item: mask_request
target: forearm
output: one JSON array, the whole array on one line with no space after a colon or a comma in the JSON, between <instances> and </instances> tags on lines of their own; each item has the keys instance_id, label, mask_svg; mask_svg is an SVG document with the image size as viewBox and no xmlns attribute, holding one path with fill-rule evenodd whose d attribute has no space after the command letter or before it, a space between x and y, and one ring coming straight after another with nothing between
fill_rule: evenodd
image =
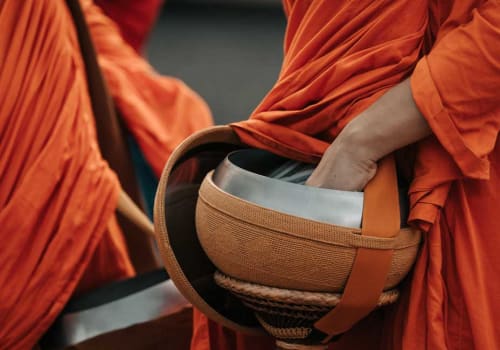
<instances>
[{"instance_id":1,"label":"forearm","mask_svg":"<svg viewBox=\"0 0 500 350\"><path fill-rule=\"evenodd\" d=\"M366 110L347 125L344 130L339 136L339 141L354 148L356 153L361 157L371 161L376 161L388 154L398 149L422 139L431 134L431 130L426 121L418 109L412 96L409 79L408 79L390 90Z\"/></svg>"},{"instance_id":2,"label":"forearm","mask_svg":"<svg viewBox=\"0 0 500 350\"><path fill-rule=\"evenodd\" d=\"M371 106L348 124L326 151L317 167L305 184L312 186L351 191L361 191L369 180L375 175L378 160L390 153L409 144L413 143L431 134L430 128L418 109L413 99L409 81L407 80L391 89Z\"/></svg>"}]
</instances>

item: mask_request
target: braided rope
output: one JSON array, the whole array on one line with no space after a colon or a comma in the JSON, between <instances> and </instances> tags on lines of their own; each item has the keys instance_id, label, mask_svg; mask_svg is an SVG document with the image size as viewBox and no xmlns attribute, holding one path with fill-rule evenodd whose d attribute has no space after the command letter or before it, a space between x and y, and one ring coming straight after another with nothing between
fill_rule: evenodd
<instances>
[{"instance_id":1,"label":"braided rope","mask_svg":"<svg viewBox=\"0 0 500 350\"><path fill-rule=\"evenodd\" d=\"M250 303L255 304L263 305L275 308L285 308L289 310L300 311L312 312L325 313L331 310L333 308L326 306L327 307L312 305L298 305L280 302L276 302L268 300L265 300L248 296L242 294L234 293L241 299Z\"/></svg>"},{"instance_id":2,"label":"braided rope","mask_svg":"<svg viewBox=\"0 0 500 350\"><path fill-rule=\"evenodd\" d=\"M326 307L334 307L340 302L341 294L317 292L309 292L285 289L264 286L248 282L241 281L223 274L217 270L214 275L215 282L221 287L231 291L236 294L248 296L255 299L271 301L281 303L297 305L312 305ZM379 299L377 306L382 306L393 303L397 300L399 294L398 290L393 289L382 293Z\"/></svg>"},{"instance_id":3,"label":"braided rope","mask_svg":"<svg viewBox=\"0 0 500 350\"><path fill-rule=\"evenodd\" d=\"M276 342L277 350L326 350L328 349L328 345L312 345L296 344L292 344L277 340Z\"/></svg>"},{"instance_id":4,"label":"braided rope","mask_svg":"<svg viewBox=\"0 0 500 350\"><path fill-rule=\"evenodd\" d=\"M255 304L250 303L243 301L243 304L251 309L257 313L259 312L266 315L272 315L286 317L296 319L317 321L321 316L316 313L308 313L293 311L289 311L281 309L272 309L262 306Z\"/></svg>"},{"instance_id":5,"label":"braided rope","mask_svg":"<svg viewBox=\"0 0 500 350\"><path fill-rule=\"evenodd\" d=\"M266 331L274 337L280 339L304 339L308 337L313 329L304 327L282 328L275 327L269 324L256 314L257 319Z\"/></svg>"}]
</instances>

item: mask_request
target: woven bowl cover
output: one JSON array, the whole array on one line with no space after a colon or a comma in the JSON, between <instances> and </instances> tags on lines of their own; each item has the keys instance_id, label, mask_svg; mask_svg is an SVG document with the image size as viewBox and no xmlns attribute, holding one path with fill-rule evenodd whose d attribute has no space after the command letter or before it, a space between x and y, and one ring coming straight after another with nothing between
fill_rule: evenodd
<instances>
[{"instance_id":1,"label":"woven bowl cover","mask_svg":"<svg viewBox=\"0 0 500 350\"><path fill-rule=\"evenodd\" d=\"M416 258L421 237L418 230L404 227L394 239L389 239L361 236L361 230L332 225L285 214L264 208L221 191L212 181L210 172L204 180L200 188L196 211L196 227L200 243L207 255L217 268L225 274L243 281L250 282L272 287L304 291L312 291L338 293L342 291L351 271L357 248L394 249L393 259L384 290L392 289L406 276Z\"/></svg>"}]
</instances>

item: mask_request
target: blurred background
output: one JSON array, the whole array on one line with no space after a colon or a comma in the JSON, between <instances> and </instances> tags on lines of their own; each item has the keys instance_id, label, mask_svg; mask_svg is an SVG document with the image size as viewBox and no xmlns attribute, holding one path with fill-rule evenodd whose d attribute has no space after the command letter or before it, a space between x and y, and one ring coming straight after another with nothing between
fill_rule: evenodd
<instances>
[{"instance_id":1,"label":"blurred background","mask_svg":"<svg viewBox=\"0 0 500 350\"><path fill-rule=\"evenodd\" d=\"M283 52L282 44L285 28L285 17L279 0L167 0L150 37L146 50L146 54L151 63L160 73L180 78L201 95L207 102L212 110L216 124L221 124L246 119L273 85L280 71Z\"/></svg>"}]
</instances>

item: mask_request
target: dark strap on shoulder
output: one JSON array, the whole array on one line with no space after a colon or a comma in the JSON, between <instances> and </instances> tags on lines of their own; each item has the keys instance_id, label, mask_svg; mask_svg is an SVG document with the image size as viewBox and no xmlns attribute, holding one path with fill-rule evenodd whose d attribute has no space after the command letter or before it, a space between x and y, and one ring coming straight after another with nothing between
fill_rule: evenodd
<instances>
[{"instance_id":1,"label":"dark strap on shoulder","mask_svg":"<svg viewBox=\"0 0 500 350\"><path fill-rule=\"evenodd\" d=\"M130 153L127 145L124 131L117 114L98 63L96 54L79 0L65 0L72 15L76 29L87 76L88 89L95 121L98 143L102 156L109 164L110 168L114 170L118 177L123 189L133 201L126 202L132 205L125 210L125 214L119 211L118 216L119 222L125 234L130 256L137 272L143 272L151 270L159 266L158 260L153 251L151 238L143 233L150 234L134 222L134 216L130 217L129 213L138 214L144 212L144 204L138 184ZM141 208L134 207L133 202Z\"/></svg>"}]
</instances>

